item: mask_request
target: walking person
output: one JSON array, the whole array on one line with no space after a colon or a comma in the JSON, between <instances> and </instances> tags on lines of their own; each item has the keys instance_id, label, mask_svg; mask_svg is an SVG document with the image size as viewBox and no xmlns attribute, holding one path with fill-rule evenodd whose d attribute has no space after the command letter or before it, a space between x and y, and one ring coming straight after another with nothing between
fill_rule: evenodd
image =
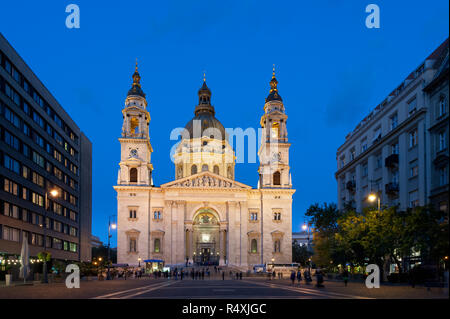
<instances>
[{"instance_id":1,"label":"walking person","mask_svg":"<svg viewBox=\"0 0 450 319\"><path fill-rule=\"evenodd\" d=\"M299 269L297 272L297 279L298 285L299 287L302 279L302 277L301 270Z\"/></svg>"},{"instance_id":2,"label":"walking person","mask_svg":"<svg viewBox=\"0 0 450 319\"><path fill-rule=\"evenodd\" d=\"M291 272L290 278L293 286L295 285L295 279L296 275L295 277L295 273L296 272L292 271Z\"/></svg>"},{"instance_id":3,"label":"walking person","mask_svg":"<svg viewBox=\"0 0 450 319\"><path fill-rule=\"evenodd\" d=\"M346 267L343 271L342 276L344 283L345 287L347 287L348 280L349 278L349 273Z\"/></svg>"},{"instance_id":4,"label":"walking person","mask_svg":"<svg viewBox=\"0 0 450 319\"><path fill-rule=\"evenodd\" d=\"M222 280L226 279L225 278L225 273L226 272L222 271Z\"/></svg>"},{"instance_id":5,"label":"walking person","mask_svg":"<svg viewBox=\"0 0 450 319\"><path fill-rule=\"evenodd\" d=\"M316 287L320 288L324 287L323 282L323 275L320 269L317 269L315 276L316 275L317 284L316 282Z\"/></svg>"},{"instance_id":6,"label":"walking person","mask_svg":"<svg viewBox=\"0 0 450 319\"><path fill-rule=\"evenodd\" d=\"M240 274L240 280L242 280L243 273L241 271Z\"/></svg>"}]
</instances>

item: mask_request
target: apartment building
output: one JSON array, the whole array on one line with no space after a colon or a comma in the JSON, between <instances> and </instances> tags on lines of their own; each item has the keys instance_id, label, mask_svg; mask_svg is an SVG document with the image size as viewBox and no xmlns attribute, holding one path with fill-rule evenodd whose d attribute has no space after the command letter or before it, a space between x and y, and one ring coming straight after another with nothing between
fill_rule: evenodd
<instances>
[{"instance_id":1,"label":"apartment building","mask_svg":"<svg viewBox=\"0 0 450 319\"><path fill-rule=\"evenodd\" d=\"M0 32L0 258L0 262L20 253L23 240L28 239L31 257L35 256L45 248L55 259L81 261L91 261L91 204L92 182L92 146L89 140L18 54Z\"/></svg>"},{"instance_id":2,"label":"apartment building","mask_svg":"<svg viewBox=\"0 0 450 319\"><path fill-rule=\"evenodd\" d=\"M338 186L338 207L343 210L348 204L360 212L367 204L368 193L378 193L382 205L391 206L397 205L403 210L409 207L421 206L432 202L442 209L448 210L448 99L449 95L448 82L448 38L414 70L367 116L346 136L344 144L339 147L336 154L337 168L335 175Z\"/></svg>"}]
</instances>

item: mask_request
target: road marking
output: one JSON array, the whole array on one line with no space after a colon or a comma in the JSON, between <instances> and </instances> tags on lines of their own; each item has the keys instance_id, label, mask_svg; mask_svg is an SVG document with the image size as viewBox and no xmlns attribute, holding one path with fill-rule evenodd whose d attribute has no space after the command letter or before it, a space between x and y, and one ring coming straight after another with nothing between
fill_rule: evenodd
<instances>
[{"instance_id":1,"label":"road marking","mask_svg":"<svg viewBox=\"0 0 450 319\"><path fill-rule=\"evenodd\" d=\"M354 299L374 299L374 298L358 296L338 293L320 290L316 290L305 288L296 287L288 286L272 283L267 283L255 282L253 283L273 288L278 288L286 290L299 292L309 294L311 294L324 297L324 296L329 297L351 298Z\"/></svg>"},{"instance_id":2,"label":"road marking","mask_svg":"<svg viewBox=\"0 0 450 319\"><path fill-rule=\"evenodd\" d=\"M126 290L116 292L108 294L95 297L91 298L94 299L105 299L123 294L131 293L137 291L148 289L150 288L148 287L161 286L161 283L157 283L153 285L147 285L142 287L134 288Z\"/></svg>"},{"instance_id":3,"label":"road marking","mask_svg":"<svg viewBox=\"0 0 450 319\"><path fill-rule=\"evenodd\" d=\"M119 297L119 299L127 299L140 295L165 287L173 284L173 282L166 282L168 283L164 283L155 287L150 288L146 290L142 291L130 295L122 296L124 297Z\"/></svg>"}]
</instances>

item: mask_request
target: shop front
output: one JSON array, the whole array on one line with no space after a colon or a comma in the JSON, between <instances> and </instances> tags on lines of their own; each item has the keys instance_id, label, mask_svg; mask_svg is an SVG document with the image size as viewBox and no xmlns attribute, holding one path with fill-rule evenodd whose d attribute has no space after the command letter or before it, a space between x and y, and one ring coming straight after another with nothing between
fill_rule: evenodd
<instances>
[{"instance_id":1,"label":"shop front","mask_svg":"<svg viewBox=\"0 0 450 319\"><path fill-rule=\"evenodd\" d=\"M164 266L164 260L156 259L149 259L143 261L146 263L145 272L148 273L152 273L156 271L162 271Z\"/></svg>"}]
</instances>

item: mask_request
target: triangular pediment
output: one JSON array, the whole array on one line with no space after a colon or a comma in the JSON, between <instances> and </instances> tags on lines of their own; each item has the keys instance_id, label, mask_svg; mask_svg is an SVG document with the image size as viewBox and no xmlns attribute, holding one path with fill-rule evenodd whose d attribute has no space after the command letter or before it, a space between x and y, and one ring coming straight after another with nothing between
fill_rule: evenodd
<instances>
[{"instance_id":1,"label":"triangular pediment","mask_svg":"<svg viewBox=\"0 0 450 319\"><path fill-rule=\"evenodd\" d=\"M183 178L164 184L159 187L164 188L209 188L207 189L216 188L224 188L231 189L229 188L240 189L251 189L251 186L249 186L231 179L213 173L208 171L209 172L202 172Z\"/></svg>"}]
</instances>

